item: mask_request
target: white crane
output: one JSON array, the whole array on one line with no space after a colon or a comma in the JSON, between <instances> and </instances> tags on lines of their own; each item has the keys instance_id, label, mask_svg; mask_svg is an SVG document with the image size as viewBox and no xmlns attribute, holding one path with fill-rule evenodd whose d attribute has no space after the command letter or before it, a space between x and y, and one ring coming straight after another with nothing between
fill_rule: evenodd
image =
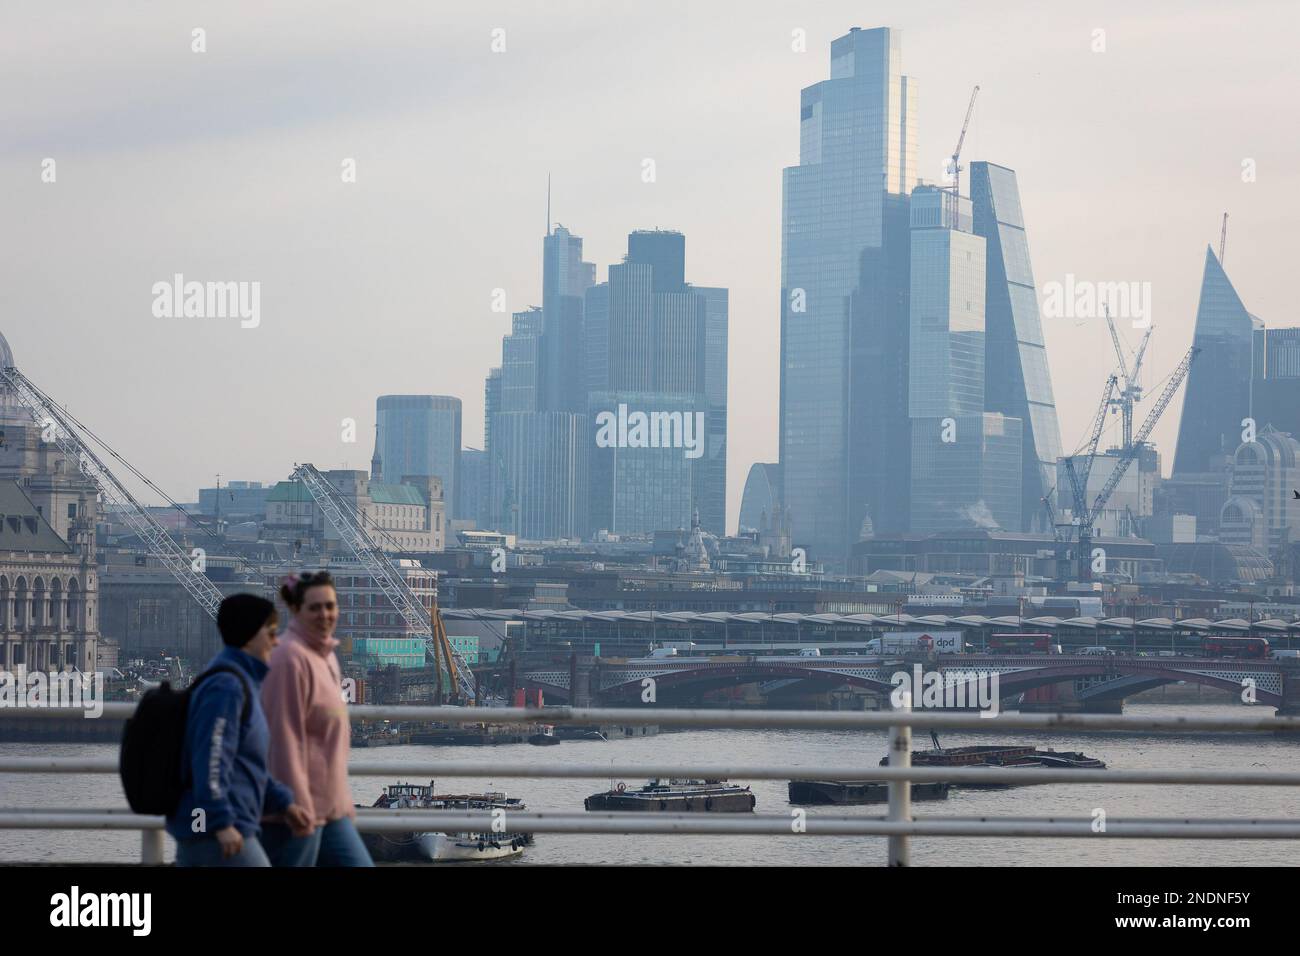
<instances>
[{"instance_id":1,"label":"white crane","mask_svg":"<svg viewBox=\"0 0 1300 956\"><path fill-rule=\"evenodd\" d=\"M163 526L138 502L90 448L75 426L79 426L89 434L89 430L61 408L15 367L0 368L0 379L31 414L36 425L47 431L63 452L95 486L102 499L116 508L119 516L137 533L148 549L209 615L215 618L223 596L203 571L204 562L198 555L185 553ZM110 448L110 453L152 488L162 493L160 489Z\"/></svg>"},{"instance_id":2,"label":"white crane","mask_svg":"<svg viewBox=\"0 0 1300 956\"><path fill-rule=\"evenodd\" d=\"M975 103L980 88L977 84L973 90L959 138L951 158L948 171L953 177L953 200L951 212L951 228L955 229L959 228L960 178L961 167L959 159Z\"/></svg>"},{"instance_id":3,"label":"white crane","mask_svg":"<svg viewBox=\"0 0 1300 956\"><path fill-rule=\"evenodd\" d=\"M1132 431L1134 406L1142 400L1142 388L1138 381L1145 353L1154 327L1148 327L1136 354L1132 371L1129 371L1117 330L1107 307L1105 313L1113 344L1119 363L1122 382L1118 395L1110 399L1108 403L1112 409L1118 408L1122 416L1122 451L1128 451L1133 445Z\"/></svg>"},{"instance_id":4,"label":"white crane","mask_svg":"<svg viewBox=\"0 0 1300 956\"><path fill-rule=\"evenodd\" d=\"M464 700L471 701L476 697L470 668L458 651L451 645L436 604L431 611L423 605L407 583L405 578L364 528L353 505L309 462L295 467L290 479L302 483L348 547L412 630L422 639L433 658L440 697L442 661Z\"/></svg>"}]
</instances>

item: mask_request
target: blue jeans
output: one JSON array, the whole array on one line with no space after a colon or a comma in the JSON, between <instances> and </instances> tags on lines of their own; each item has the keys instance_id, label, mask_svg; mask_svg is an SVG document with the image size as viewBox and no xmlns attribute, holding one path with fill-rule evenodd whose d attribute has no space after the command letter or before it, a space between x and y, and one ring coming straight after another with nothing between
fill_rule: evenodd
<instances>
[{"instance_id":1,"label":"blue jeans","mask_svg":"<svg viewBox=\"0 0 1300 956\"><path fill-rule=\"evenodd\" d=\"M325 824L304 837L295 837L287 826L280 824L266 824L263 829L263 838L268 856L275 867L370 867L374 865L351 819L345 817Z\"/></svg>"},{"instance_id":2,"label":"blue jeans","mask_svg":"<svg viewBox=\"0 0 1300 956\"><path fill-rule=\"evenodd\" d=\"M220 846L215 836L204 836L196 839L177 841L176 866L181 867L270 867L271 863L266 852L256 836L245 836L241 852L233 857L223 858Z\"/></svg>"}]
</instances>

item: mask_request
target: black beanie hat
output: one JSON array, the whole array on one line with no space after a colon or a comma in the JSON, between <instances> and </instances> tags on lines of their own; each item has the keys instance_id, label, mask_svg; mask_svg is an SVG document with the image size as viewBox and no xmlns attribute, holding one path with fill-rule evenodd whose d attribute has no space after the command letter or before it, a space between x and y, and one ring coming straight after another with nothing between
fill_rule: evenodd
<instances>
[{"instance_id":1,"label":"black beanie hat","mask_svg":"<svg viewBox=\"0 0 1300 956\"><path fill-rule=\"evenodd\" d=\"M217 625L224 643L228 646L240 648L247 644L276 613L275 605L271 601L256 595L245 593L238 593L224 599L219 608L217 618Z\"/></svg>"}]
</instances>

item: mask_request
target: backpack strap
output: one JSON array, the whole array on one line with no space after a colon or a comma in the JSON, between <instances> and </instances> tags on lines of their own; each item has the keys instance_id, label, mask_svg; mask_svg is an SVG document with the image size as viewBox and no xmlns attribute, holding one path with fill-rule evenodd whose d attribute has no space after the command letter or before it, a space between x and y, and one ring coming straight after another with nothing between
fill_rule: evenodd
<instances>
[{"instance_id":1,"label":"backpack strap","mask_svg":"<svg viewBox=\"0 0 1300 956\"><path fill-rule=\"evenodd\" d=\"M192 693L205 680L212 675L222 672L234 674L242 685L243 695L243 704L241 714L241 723L247 723L251 710L251 704L252 692L247 679L238 669L230 666L218 665L207 670L194 679L188 689Z\"/></svg>"}]
</instances>

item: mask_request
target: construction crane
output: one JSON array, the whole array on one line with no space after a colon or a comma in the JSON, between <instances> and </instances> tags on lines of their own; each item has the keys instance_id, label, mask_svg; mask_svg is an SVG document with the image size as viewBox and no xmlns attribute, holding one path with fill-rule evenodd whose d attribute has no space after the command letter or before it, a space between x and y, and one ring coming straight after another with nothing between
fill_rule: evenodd
<instances>
[{"instance_id":1,"label":"construction crane","mask_svg":"<svg viewBox=\"0 0 1300 956\"><path fill-rule=\"evenodd\" d=\"M77 427L91 434L88 429L60 407L15 367L0 368L0 379L31 414L36 425L47 431L62 451L94 485L104 502L115 507L116 512L140 538L148 549L209 615L215 618L223 595L205 574L195 556L183 551L167 531L134 497L90 448ZM162 491L110 448L110 453L155 490Z\"/></svg>"},{"instance_id":2,"label":"construction crane","mask_svg":"<svg viewBox=\"0 0 1300 956\"><path fill-rule=\"evenodd\" d=\"M1078 537L1078 579L1084 581L1089 580L1091 567L1091 547L1094 524L1107 502L1168 405L1188 373L1193 362L1200 349L1193 345L1175 369L1158 400L1152 408L1130 447L1122 451L1106 483L1097 496L1092 506L1080 519Z\"/></svg>"},{"instance_id":3,"label":"construction crane","mask_svg":"<svg viewBox=\"0 0 1300 956\"><path fill-rule=\"evenodd\" d=\"M958 141L952 155L948 171L953 178L953 198L950 227L954 229L959 228L960 174L962 168L959 163L960 156L975 103L980 88L977 84L973 90Z\"/></svg>"},{"instance_id":4,"label":"construction crane","mask_svg":"<svg viewBox=\"0 0 1300 956\"><path fill-rule=\"evenodd\" d=\"M442 673L445 666L452 684L466 701L473 701L476 697L470 667L450 643L436 601L432 609L426 608L410 588L404 577L366 530L352 504L310 463L295 466L289 480L302 483L348 547L407 624L424 643L428 652L433 656L437 699L442 700Z\"/></svg>"},{"instance_id":5,"label":"construction crane","mask_svg":"<svg viewBox=\"0 0 1300 956\"><path fill-rule=\"evenodd\" d=\"M1228 212L1224 212L1222 223L1219 251L1219 262L1221 266L1223 265L1226 245L1226 235L1228 220Z\"/></svg>"},{"instance_id":6,"label":"construction crane","mask_svg":"<svg viewBox=\"0 0 1300 956\"><path fill-rule=\"evenodd\" d=\"M1118 394L1110 400L1110 407L1121 412L1122 424L1122 438L1121 449L1126 452L1132 445L1132 427L1134 406L1142 400L1142 390L1139 379L1142 364L1153 329L1149 326L1136 353L1132 371L1129 371L1117 330L1107 307L1105 311L1105 315L1122 376L1122 385Z\"/></svg>"},{"instance_id":7,"label":"construction crane","mask_svg":"<svg viewBox=\"0 0 1300 956\"><path fill-rule=\"evenodd\" d=\"M1069 548L1069 537L1062 532L1063 527L1072 528L1072 525L1062 525L1058 523L1056 513L1050 499L1057 489L1054 485L1044 497L1040 499L1045 511L1049 525L1052 529L1054 540L1055 577L1059 580L1065 580L1069 577L1072 557Z\"/></svg>"},{"instance_id":8,"label":"construction crane","mask_svg":"<svg viewBox=\"0 0 1300 956\"><path fill-rule=\"evenodd\" d=\"M1087 438L1079 450L1063 460L1072 491L1071 522L1065 525L1058 524L1054 511L1048 499L1043 499L1054 531L1055 557L1058 578L1063 578L1069 573L1070 557L1069 546L1073 537L1074 528L1078 526L1082 516L1087 513L1086 490L1097 448L1117 381L1115 375L1109 377ZM1078 470L1075 465L1077 459L1083 463ZM1062 534L1062 528L1068 529L1067 533Z\"/></svg>"},{"instance_id":9,"label":"construction crane","mask_svg":"<svg viewBox=\"0 0 1300 956\"><path fill-rule=\"evenodd\" d=\"M1113 400L1112 396L1117 382L1116 376L1112 375L1108 377L1105 389L1091 428L1089 438L1085 446L1086 454L1081 456L1077 453L1065 459L1066 470L1071 483L1073 498L1072 514L1077 518L1081 518L1088 510L1086 498L1087 486L1101 434L1103 430L1107 411ZM1082 472L1077 471L1075 467L1075 458L1082 458Z\"/></svg>"}]
</instances>

